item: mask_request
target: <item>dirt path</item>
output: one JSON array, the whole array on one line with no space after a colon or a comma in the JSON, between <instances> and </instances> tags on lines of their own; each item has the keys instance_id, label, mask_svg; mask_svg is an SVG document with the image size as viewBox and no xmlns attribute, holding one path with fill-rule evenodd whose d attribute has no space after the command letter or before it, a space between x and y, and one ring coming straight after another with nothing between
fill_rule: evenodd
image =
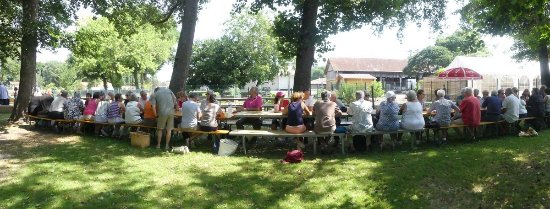
<instances>
[{"instance_id":1,"label":"dirt path","mask_svg":"<svg viewBox=\"0 0 550 209\"><path fill-rule=\"evenodd\" d=\"M19 122L12 124L0 124L0 182L4 181L9 178L9 174L13 172L18 168L26 163L27 160L25 160L19 156L35 147L42 145L72 142L78 142L79 136L62 135L50 133L48 130L39 130L23 122Z\"/></svg>"}]
</instances>

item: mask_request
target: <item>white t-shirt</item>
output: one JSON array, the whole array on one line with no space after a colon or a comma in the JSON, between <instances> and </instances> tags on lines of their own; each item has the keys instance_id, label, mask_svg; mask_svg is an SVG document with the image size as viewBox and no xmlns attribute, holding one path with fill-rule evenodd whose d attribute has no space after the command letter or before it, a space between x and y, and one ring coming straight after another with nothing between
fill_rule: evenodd
<instances>
[{"instance_id":1,"label":"white t-shirt","mask_svg":"<svg viewBox=\"0 0 550 209\"><path fill-rule=\"evenodd\" d=\"M519 110L520 102L518 97L511 95L505 98L502 104L502 107L506 109L506 112L502 114L504 118L508 123L512 123L518 120L519 118Z\"/></svg>"},{"instance_id":2,"label":"white t-shirt","mask_svg":"<svg viewBox=\"0 0 550 209\"><path fill-rule=\"evenodd\" d=\"M142 120L140 116L141 112L139 108L138 107L138 102L134 101L131 101L127 103L125 111L125 122L129 124L132 124Z\"/></svg>"},{"instance_id":3,"label":"white t-shirt","mask_svg":"<svg viewBox=\"0 0 550 209\"><path fill-rule=\"evenodd\" d=\"M64 104L67 100L67 99L61 96L59 96L55 98L52 103L49 110L51 112L63 112Z\"/></svg>"},{"instance_id":4,"label":"white t-shirt","mask_svg":"<svg viewBox=\"0 0 550 209\"><path fill-rule=\"evenodd\" d=\"M185 102L182 105L181 111L182 115L181 126L183 128L196 128L197 126L198 120L197 115L200 111L200 104L196 102L190 100Z\"/></svg>"},{"instance_id":5,"label":"white t-shirt","mask_svg":"<svg viewBox=\"0 0 550 209\"><path fill-rule=\"evenodd\" d=\"M310 97L304 101L305 105L308 107L313 107L316 101L313 97L313 96L310 95Z\"/></svg>"}]
</instances>

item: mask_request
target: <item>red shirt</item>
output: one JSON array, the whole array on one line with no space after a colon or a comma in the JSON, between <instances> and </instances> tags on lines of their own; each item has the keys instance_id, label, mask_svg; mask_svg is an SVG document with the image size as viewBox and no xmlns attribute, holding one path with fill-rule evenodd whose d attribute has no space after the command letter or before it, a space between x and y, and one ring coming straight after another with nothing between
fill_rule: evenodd
<instances>
[{"instance_id":1,"label":"red shirt","mask_svg":"<svg viewBox=\"0 0 550 209\"><path fill-rule=\"evenodd\" d=\"M465 125L472 126L478 126L480 123L481 117L481 113L479 101L476 97L472 96L463 99L460 105L460 110L462 114L462 119Z\"/></svg>"},{"instance_id":2,"label":"red shirt","mask_svg":"<svg viewBox=\"0 0 550 209\"><path fill-rule=\"evenodd\" d=\"M282 108L287 108L290 102L288 99L282 99L281 97L282 100L280 105L278 111L281 111Z\"/></svg>"}]
</instances>

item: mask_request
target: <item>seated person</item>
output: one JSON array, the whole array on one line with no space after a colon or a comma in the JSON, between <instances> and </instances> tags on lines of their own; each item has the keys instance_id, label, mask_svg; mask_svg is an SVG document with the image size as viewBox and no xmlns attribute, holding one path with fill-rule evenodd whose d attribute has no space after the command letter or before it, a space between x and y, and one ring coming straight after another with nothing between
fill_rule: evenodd
<instances>
[{"instance_id":1,"label":"seated person","mask_svg":"<svg viewBox=\"0 0 550 209\"><path fill-rule=\"evenodd\" d=\"M84 104L85 108L88 104L89 100L93 99L92 98L92 94L90 93L86 93L86 95L84 96L86 96Z\"/></svg>"},{"instance_id":2,"label":"seated person","mask_svg":"<svg viewBox=\"0 0 550 209\"><path fill-rule=\"evenodd\" d=\"M243 106L241 107L237 107L237 111L235 112L246 111L262 111L263 104L263 100L261 96L259 95L259 91L257 87L251 87L249 91L249 96L244 102ZM238 129L244 129L244 125L246 124L250 124L252 125L254 130L260 130L262 125L262 121L261 118L253 117L243 117L236 121L237 130ZM253 145L257 139L257 137L253 137L251 142Z\"/></svg>"},{"instance_id":3,"label":"seated person","mask_svg":"<svg viewBox=\"0 0 550 209\"><path fill-rule=\"evenodd\" d=\"M379 118L378 122L376 125L376 129L380 131L386 131L391 132L399 130L399 121L398 117L399 111L399 105L395 102L396 96L393 91L389 91L385 93L386 101L381 102L377 111ZM397 137L397 134L390 134L391 139L393 144ZM381 142L381 146L385 145Z\"/></svg>"},{"instance_id":4,"label":"seated person","mask_svg":"<svg viewBox=\"0 0 550 209\"><path fill-rule=\"evenodd\" d=\"M491 96L485 99L482 105L483 108L487 108L485 113L482 117L482 121L493 122L495 122L501 120L502 118L501 116L502 102L500 99L496 90L492 90L494 91L491 91Z\"/></svg>"},{"instance_id":5,"label":"seated person","mask_svg":"<svg viewBox=\"0 0 550 209\"><path fill-rule=\"evenodd\" d=\"M432 114L435 110L435 116L433 116L431 120L441 127L448 127L451 123L451 113L453 108L456 111L454 112L459 114L460 110L455 103L449 100L445 99L445 91L441 89L436 91L436 100L432 104L428 112ZM447 129L441 129L436 131L442 131L442 140L438 143L446 143L448 132L447 134Z\"/></svg>"},{"instance_id":6,"label":"seated person","mask_svg":"<svg viewBox=\"0 0 550 209\"><path fill-rule=\"evenodd\" d=\"M95 130L95 134L98 135L100 134L100 129L103 136L109 136L109 134L103 129L103 125L97 123L107 123L107 110L109 106L109 102L106 97L104 92L99 92L99 98L96 110L95 110L94 114Z\"/></svg>"},{"instance_id":7,"label":"seated person","mask_svg":"<svg viewBox=\"0 0 550 209\"><path fill-rule=\"evenodd\" d=\"M94 92L92 98L88 100L83 112L82 120L93 120L94 115L100 101L100 92Z\"/></svg>"},{"instance_id":8,"label":"seated person","mask_svg":"<svg viewBox=\"0 0 550 209\"><path fill-rule=\"evenodd\" d=\"M109 124L114 125L114 129L111 136L115 137L119 137L119 133L121 126L124 122L124 120L121 115L125 113L125 107L123 103L122 95L119 93L117 93L114 98L114 99L109 105L107 111L107 119Z\"/></svg>"},{"instance_id":9,"label":"seated person","mask_svg":"<svg viewBox=\"0 0 550 209\"><path fill-rule=\"evenodd\" d=\"M371 132L373 129L373 124L372 115L373 111L372 104L370 101L365 100L365 95L364 91L356 91L355 95L356 101L351 103L347 113L352 116L352 123L347 131L351 133L362 133ZM354 143L351 143L350 148L351 152L355 151ZM370 139L364 139L367 140L366 146L370 146Z\"/></svg>"},{"instance_id":10,"label":"seated person","mask_svg":"<svg viewBox=\"0 0 550 209\"><path fill-rule=\"evenodd\" d=\"M287 107L283 109L283 115L287 115L287 122L286 126L284 130L289 133L297 134L306 132L306 127L304 123L303 117L304 113L309 116L311 113L309 109L306 105L303 100L303 92L294 92L291 99L292 101ZM305 147L304 142L300 139L296 139L297 149L301 150Z\"/></svg>"},{"instance_id":11,"label":"seated person","mask_svg":"<svg viewBox=\"0 0 550 209\"><path fill-rule=\"evenodd\" d=\"M274 99L274 112L280 112L288 106L290 100L284 99L285 93L283 92L277 92ZM284 127L286 123L286 119L281 119L283 120L278 119L274 119L272 120L272 124L271 126L272 130L276 130L279 128L277 127L282 127L284 130Z\"/></svg>"},{"instance_id":12,"label":"seated person","mask_svg":"<svg viewBox=\"0 0 550 209\"><path fill-rule=\"evenodd\" d=\"M201 116L200 104L198 102L198 95L193 92L188 95L188 100L182 103L181 114L182 114L181 121L181 128L183 128L184 132L187 131L193 131L198 130L198 120ZM188 141L191 141L197 137L201 135L200 134L194 133L187 133L189 137Z\"/></svg>"},{"instance_id":13,"label":"seated person","mask_svg":"<svg viewBox=\"0 0 550 209\"><path fill-rule=\"evenodd\" d=\"M128 99L128 103L126 104L125 111L125 123L128 124L141 124L143 121L141 117L141 111L139 107L139 104L137 96L133 94L131 94Z\"/></svg>"},{"instance_id":14,"label":"seated person","mask_svg":"<svg viewBox=\"0 0 550 209\"><path fill-rule=\"evenodd\" d=\"M403 114L401 125L402 128L407 130L414 131L422 130L425 125L425 121L423 115L423 108L421 103L417 99L417 94L413 90L409 90L406 94L407 103L403 104L401 107L401 111ZM421 138L421 132L414 132L414 136L417 143Z\"/></svg>"},{"instance_id":15,"label":"seated person","mask_svg":"<svg viewBox=\"0 0 550 209\"><path fill-rule=\"evenodd\" d=\"M206 99L207 103L201 109L202 115L201 113L199 128L201 131L210 132L218 130L218 125L217 118L223 118L225 117L224 113L221 109L219 104L217 104L216 97L215 93L210 93ZM214 153L218 152L220 141L216 136L216 138L213 145L213 149ZM209 135L208 138L211 139L211 135Z\"/></svg>"},{"instance_id":16,"label":"seated person","mask_svg":"<svg viewBox=\"0 0 550 209\"><path fill-rule=\"evenodd\" d=\"M68 93L68 92L62 90L60 96L56 97L53 101L51 105L48 113L48 117L52 119L64 119L64 115L63 111L65 102L67 101Z\"/></svg>"},{"instance_id":17,"label":"seated person","mask_svg":"<svg viewBox=\"0 0 550 209\"><path fill-rule=\"evenodd\" d=\"M147 100L143 108L143 125L154 127L156 127L156 120L157 116L156 115L154 110L153 112L153 107L150 101L148 100Z\"/></svg>"},{"instance_id":18,"label":"seated person","mask_svg":"<svg viewBox=\"0 0 550 209\"><path fill-rule=\"evenodd\" d=\"M336 103L330 100L332 92L328 91L321 92L321 99L323 100L318 101L314 104L313 113L315 117L314 130L315 133L332 133L336 130L337 126L336 125L336 121L335 117L340 116L342 112L341 112ZM328 145L327 139L321 141L322 149Z\"/></svg>"},{"instance_id":19,"label":"seated person","mask_svg":"<svg viewBox=\"0 0 550 209\"><path fill-rule=\"evenodd\" d=\"M84 107L83 103L80 97L80 93L76 92L74 92L74 94L72 98L66 101L64 105L64 118L67 120L77 120L81 118L84 108Z\"/></svg>"},{"instance_id":20,"label":"seated person","mask_svg":"<svg viewBox=\"0 0 550 209\"><path fill-rule=\"evenodd\" d=\"M52 96L45 94L47 95L38 96L34 96L32 97L27 110L29 114L33 116L42 115L47 115L47 113L54 99Z\"/></svg>"}]
</instances>

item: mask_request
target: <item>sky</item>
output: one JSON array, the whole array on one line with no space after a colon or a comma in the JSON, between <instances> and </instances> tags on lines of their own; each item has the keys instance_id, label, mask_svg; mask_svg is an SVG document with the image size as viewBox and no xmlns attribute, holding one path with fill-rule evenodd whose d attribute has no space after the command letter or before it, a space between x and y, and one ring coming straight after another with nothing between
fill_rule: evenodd
<instances>
[{"instance_id":1,"label":"sky","mask_svg":"<svg viewBox=\"0 0 550 209\"><path fill-rule=\"evenodd\" d=\"M460 19L459 15L453 13L462 5L457 5L454 1L450 1L446 13L447 19L445 22L442 32L432 32L427 25L419 28L414 24L406 28L403 33L404 37L400 40L397 37L397 29L386 29L380 34L375 34L373 29L367 26L360 29L347 32L341 32L335 35L330 36L328 39L333 46L334 50L321 55L322 59L318 60L318 65L324 65L326 58L335 57L356 57L406 59L415 52L434 44L437 37L441 35L449 35L459 28ZM203 10L200 11L195 33L195 40L213 39L222 36L224 27L223 23L229 19L232 5L236 0L210 0ZM484 36L483 39L493 56L509 58L511 55L510 48L514 40L506 37L500 37ZM52 60L61 61L66 60L70 51L66 49L59 49L54 52L42 49L37 56L37 62L43 62ZM165 65L157 74L157 78L161 81L169 81L172 70L172 65ZM91 15L90 11L79 11L79 16L84 16Z\"/></svg>"}]
</instances>

